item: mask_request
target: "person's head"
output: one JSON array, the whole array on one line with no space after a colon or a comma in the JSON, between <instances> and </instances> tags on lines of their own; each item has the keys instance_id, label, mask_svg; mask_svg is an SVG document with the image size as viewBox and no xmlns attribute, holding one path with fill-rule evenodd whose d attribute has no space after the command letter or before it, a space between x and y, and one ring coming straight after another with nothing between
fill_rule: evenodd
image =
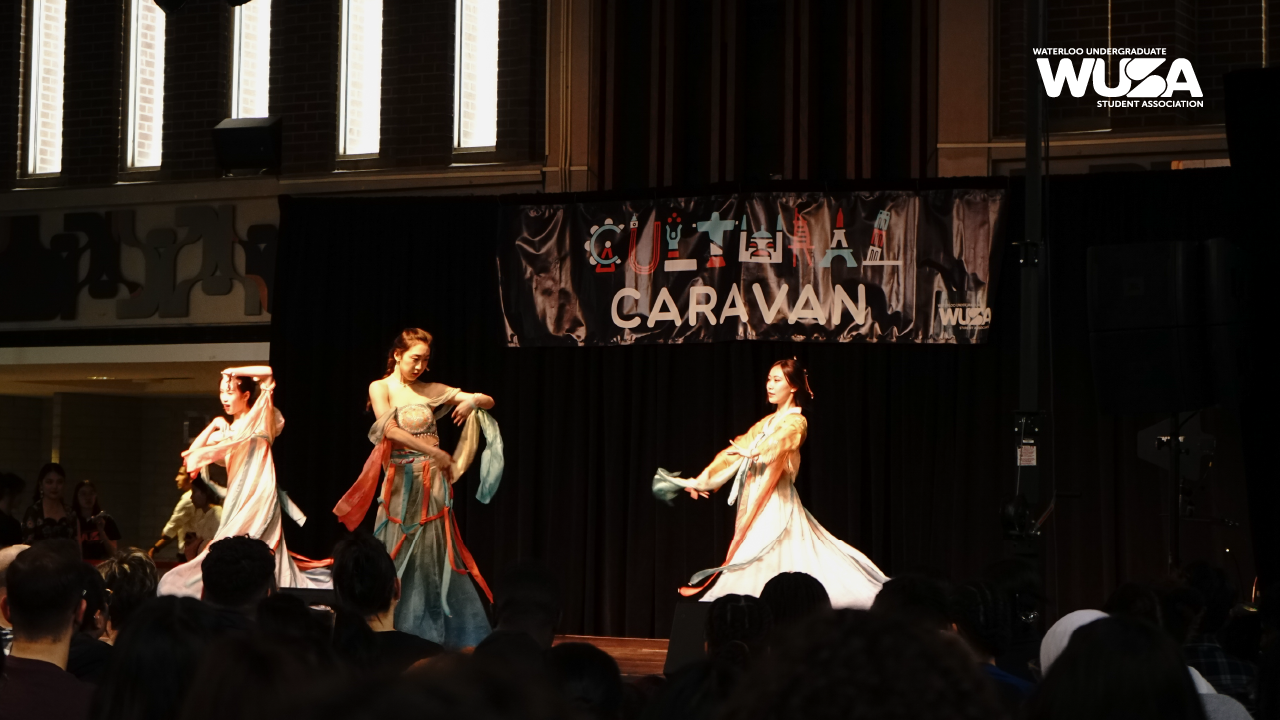
<instances>
[{"instance_id":1,"label":"person's head","mask_svg":"<svg viewBox=\"0 0 1280 720\"><path fill-rule=\"evenodd\" d=\"M118 552L112 557L96 566L103 579L107 590L107 614L111 631L118 632L126 628L139 607L156 596L159 574L153 560L143 551L136 548L129 548Z\"/></svg>"},{"instance_id":2,"label":"person's head","mask_svg":"<svg viewBox=\"0 0 1280 720\"><path fill-rule=\"evenodd\" d=\"M738 686L723 717L734 720L834 720L838 718L911 718L915 720L941 720L1004 717L998 698L962 647L947 640L948 635L890 616L878 616L864 611L839 610L798 624Z\"/></svg>"},{"instance_id":3,"label":"person's head","mask_svg":"<svg viewBox=\"0 0 1280 720\"><path fill-rule=\"evenodd\" d=\"M258 382L251 377L235 376L223 374L220 381L219 396L224 412L233 417L237 417L252 407L260 392Z\"/></svg>"},{"instance_id":4,"label":"person's head","mask_svg":"<svg viewBox=\"0 0 1280 720\"><path fill-rule=\"evenodd\" d=\"M1204 599L1204 614L1200 621L1199 631L1205 633L1217 633L1226 622L1237 599L1237 589L1223 569L1204 560L1190 563L1183 570L1187 585L1199 591Z\"/></svg>"},{"instance_id":5,"label":"person's head","mask_svg":"<svg viewBox=\"0 0 1280 720\"><path fill-rule=\"evenodd\" d=\"M216 613L207 605L191 598L163 596L151 600L137 609L128 626L115 643L112 663L108 667L96 694L91 715L96 720L127 718L134 720L171 720L178 716L186 696L199 677L195 671L216 636L218 628Z\"/></svg>"},{"instance_id":6,"label":"person's head","mask_svg":"<svg viewBox=\"0 0 1280 720\"><path fill-rule=\"evenodd\" d=\"M95 567L84 562L77 564L82 585L85 607L82 619L78 627L78 631L89 635L95 639L102 636L106 630L108 614L106 583Z\"/></svg>"},{"instance_id":7,"label":"person's head","mask_svg":"<svg viewBox=\"0 0 1280 720\"><path fill-rule=\"evenodd\" d=\"M17 555L30 547L22 544L0 548L0 601L2 601L6 594L6 574L9 566ZM6 618L0 612L0 627L9 628L11 627Z\"/></svg>"},{"instance_id":8,"label":"person's head","mask_svg":"<svg viewBox=\"0 0 1280 720\"><path fill-rule=\"evenodd\" d=\"M203 585L203 600L215 606L236 611L252 617L256 605L275 589L275 561L271 550L263 541L243 536L225 538L211 544L202 563Z\"/></svg>"},{"instance_id":9,"label":"person's head","mask_svg":"<svg viewBox=\"0 0 1280 720\"><path fill-rule=\"evenodd\" d=\"M76 484L73 495L76 511L83 518L91 518L102 511L99 500L96 485L90 480L85 479Z\"/></svg>"},{"instance_id":10,"label":"person's head","mask_svg":"<svg viewBox=\"0 0 1280 720\"><path fill-rule=\"evenodd\" d=\"M1103 617L1075 629L1066 647L1028 701L1026 718L1034 720L1201 720L1206 717L1199 696L1178 647L1154 625L1135 618Z\"/></svg>"},{"instance_id":11,"label":"person's head","mask_svg":"<svg viewBox=\"0 0 1280 720\"><path fill-rule=\"evenodd\" d=\"M1006 594L983 582L971 582L958 587L952 594L952 617L960 634L979 659L984 662L1002 654L1008 647L1013 631L1014 616L1011 602Z\"/></svg>"},{"instance_id":12,"label":"person's head","mask_svg":"<svg viewBox=\"0 0 1280 720\"><path fill-rule=\"evenodd\" d=\"M780 627L805 618L813 614L830 611L832 608L829 596L821 582L809 574L801 572L782 572L770 579L765 585L760 594L760 599L769 607L775 628Z\"/></svg>"},{"instance_id":13,"label":"person's head","mask_svg":"<svg viewBox=\"0 0 1280 720\"><path fill-rule=\"evenodd\" d=\"M586 720L614 720L618 717L623 695L623 685L618 664L609 654L592 645L584 643L564 643L547 650L547 663L564 696L575 713L574 717Z\"/></svg>"},{"instance_id":14,"label":"person's head","mask_svg":"<svg viewBox=\"0 0 1280 720\"><path fill-rule=\"evenodd\" d=\"M366 532L358 531L341 540L334 548L332 573L334 588L340 603L347 609L367 619L383 614L392 609L400 596L400 584L394 564L383 543Z\"/></svg>"},{"instance_id":15,"label":"person's head","mask_svg":"<svg viewBox=\"0 0 1280 720\"><path fill-rule=\"evenodd\" d=\"M319 671L332 667L335 663L332 651L330 614L326 611L313 610L298 596L282 593L274 593L259 602L256 611L257 629L261 637L279 647L286 648L295 656L310 667Z\"/></svg>"},{"instance_id":16,"label":"person's head","mask_svg":"<svg viewBox=\"0 0 1280 720\"><path fill-rule=\"evenodd\" d=\"M768 606L760 599L752 596L728 594L714 600L708 612L705 629L705 639L709 656L714 656L725 646L731 643L742 643L753 655L763 648L773 627L773 619Z\"/></svg>"},{"instance_id":17,"label":"person's head","mask_svg":"<svg viewBox=\"0 0 1280 720\"><path fill-rule=\"evenodd\" d=\"M497 629L484 638L474 649L474 655L498 665L504 665L512 671L522 673L540 673L545 669L546 649L527 632Z\"/></svg>"},{"instance_id":18,"label":"person's head","mask_svg":"<svg viewBox=\"0 0 1280 720\"><path fill-rule=\"evenodd\" d=\"M14 503L21 494L25 487L25 483L18 475L11 473L0 473L0 510L6 511L10 514L13 514Z\"/></svg>"},{"instance_id":19,"label":"person's head","mask_svg":"<svg viewBox=\"0 0 1280 720\"><path fill-rule=\"evenodd\" d=\"M770 369L766 386L769 402L776 405L783 404L790 398L797 407L807 408L813 396L809 383L807 371L799 360L795 358L777 360Z\"/></svg>"},{"instance_id":20,"label":"person's head","mask_svg":"<svg viewBox=\"0 0 1280 720\"><path fill-rule=\"evenodd\" d=\"M551 646L561 613L560 595L558 585L554 577L546 567L537 561L526 560L509 567L501 576L496 586L494 613L497 629L527 633L545 649Z\"/></svg>"},{"instance_id":21,"label":"person's head","mask_svg":"<svg viewBox=\"0 0 1280 720\"><path fill-rule=\"evenodd\" d=\"M1108 598L1102 609L1107 615L1140 618L1157 627L1163 627L1163 621L1160 598L1153 588L1144 584L1135 582L1126 582L1117 587Z\"/></svg>"},{"instance_id":22,"label":"person's head","mask_svg":"<svg viewBox=\"0 0 1280 720\"><path fill-rule=\"evenodd\" d=\"M1167 584L1160 589L1162 626L1179 647L1186 643L1191 636L1200 632L1206 609L1206 601L1203 594L1195 588L1176 584Z\"/></svg>"},{"instance_id":23,"label":"person's head","mask_svg":"<svg viewBox=\"0 0 1280 720\"><path fill-rule=\"evenodd\" d=\"M431 352L432 335L421 328L405 328L394 340L388 353L387 366L387 377L398 371L401 379L406 382L416 381L428 368Z\"/></svg>"},{"instance_id":24,"label":"person's head","mask_svg":"<svg viewBox=\"0 0 1280 720\"><path fill-rule=\"evenodd\" d=\"M63 495L66 476L66 472L59 463L50 462L42 466L37 476L34 498L34 502L39 502L44 498L60 501L65 500Z\"/></svg>"},{"instance_id":25,"label":"person's head","mask_svg":"<svg viewBox=\"0 0 1280 720\"><path fill-rule=\"evenodd\" d=\"M194 506L199 509L204 510L208 509L210 505L216 503L217 497L203 480L198 478L192 480L190 484L191 497L191 501Z\"/></svg>"},{"instance_id":26,"label":"person's head","mask_svg":"<svg viewBox=\"0 0 1280 720\"><path fill-rule=\"evenodd\" d=\"M192 479L191 474L186 470L185 464L180 467L174 479L177 487L180 492L185 492L191 488L192 484Z\"/></svg>"},{"instance_id":27,"label":"person's head","mask_svg":"<svg viewBox=\"0 0 1280 720\"><path fill-rule=\"evenodd\" d=\"M935 630L951 630L953 625L950 603L950 590L944 581L921 575L904 574L893 577L882 586L872 604L871 611L878 615L888 615Z\"/></svg>"},{"instance_id":28,"label":"person's head","mask_svg":"<svg viewBox=\"0 0 1280 720\"><path fill-rule=\"evenodd\" d=\"M0 601L0 612L13 627L15 640L36 643L60 642L68 639L81 619L85 604L83 598L83 577L79 571L80 560L69 558L51 547L35 546L21 552L15 556L5 571L6 594Z\"/></svg>"},{"instance_id":29,"label":"person's head","mask_svg":"<svg viewBox=\"0 0 1280 720\"><path fill-rule=\"evenodd\" d=\"M1072 612L1062 617L1049 628L1041 642L1039 653L1040 666L1042 673L1048 673L1051 667L1065 649L1076 631L1081 627L1102 618L1107 617L1106 613L1091 609L1085 609Z\"/></svg>"}]
</instances>

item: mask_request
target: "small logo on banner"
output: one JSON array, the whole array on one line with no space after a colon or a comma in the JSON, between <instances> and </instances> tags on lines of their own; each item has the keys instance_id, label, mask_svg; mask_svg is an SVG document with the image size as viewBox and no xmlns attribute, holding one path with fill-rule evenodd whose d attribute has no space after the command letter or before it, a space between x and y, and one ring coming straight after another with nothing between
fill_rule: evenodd
<instances>
[{"instance_id":1,"label":"small logo on banner","mask_svg":"<svg viewBox=\"0 0 1280 720\"><path fill-rule=\"evenodd\" d=\"M990 308L976 304L961 303L949 304L944 298L938 309L940 324L944 326L960 326L966 329L979 329L989 327L992 313Z\"/></svg>"},{"instance_id":2,"label":"small logo on banner","mask_svg":"<svg viewBox=\"0 0 1280 720\"><path fill-rule=\"evenodd\" d=\"M621 262L621 258L613 253L612 244L612 239L603 239L603 247L602 251L597 252L598 242L608 233L612 233L612 237L621 236L622 228L613 224L612 218L606 218L604 225L596 225L591 227L591 238L584 244L590 255L590 263L596 267L594 272L601 273L614 273L614 265Z\"/></svg>"}]
</instances>

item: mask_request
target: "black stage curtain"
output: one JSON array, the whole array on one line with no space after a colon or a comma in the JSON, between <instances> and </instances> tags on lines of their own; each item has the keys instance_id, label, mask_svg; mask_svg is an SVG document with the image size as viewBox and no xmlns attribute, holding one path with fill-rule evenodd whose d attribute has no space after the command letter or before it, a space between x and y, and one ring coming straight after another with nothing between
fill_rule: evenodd
<instances>
[{"instance_id":1,"label":"black stage curtain","mask_svg":"<svg viewBox=\"0 0 1280 720\"><path fill-rule=\"evenodd\" d=\"M598 348L507 348L504 344L494 256L499 204L493 198L283 198L272 359L278 380L277 403L289 422L275 449L281 482L311 518L305 528L289 527L291 547L323 557L343 530L329 512L369 455L367 383L383 375L389 342L403 326L422 326L436 335L429 379L493 395L506 446L506 472L496 497L488 507L475 501L473 476L456 485L461 531L491 585L517 559L539 558L557 573L565 590L564 633L666 637L680 586L694 571L720 564L731 538L733 513L722 494L669 507L653 499L649 484L657 466L695 474L732 438L768 412L763 381L773 360L796 355L809 366L816 396L798 485L805 504L830 531L858 547L890 574L915 569L967 580L1005 553L997 509L1014 491L1012 431L1018 368L1016 253L1003 252L1004 289L996 295L992 342L972 347L751 342ZM1205 225L1189 218L1211 204L1209 173L1185 172L1142 176L1163 186L1119 201L1096 183L1132 186L1132 179L1055 179L1051 187L1054 252L1054 373L1059 509L1044 543L1051 615L1098 603L1117 581L1162 573L1159 506L1159 470L1142 467L1133 454L1133 435L1144 419L1102 417L1094 405L1084 309L1083 250L1090 242L1145 239L1158 232L1194 238ZM1172 216L1156 230L1127 217L1157 214L1172 206ZM1014 212L1006 240L1017 239L1022 217ZM457 433L442 432L443 446L452 447Z\"/></svg>"}]
</instances>

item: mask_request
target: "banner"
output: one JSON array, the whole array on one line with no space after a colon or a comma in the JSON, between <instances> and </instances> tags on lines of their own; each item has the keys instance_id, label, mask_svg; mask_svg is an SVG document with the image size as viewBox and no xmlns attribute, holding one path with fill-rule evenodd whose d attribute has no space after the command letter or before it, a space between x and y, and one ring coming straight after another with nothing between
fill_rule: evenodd
<instances>
[{"instance_id":1,"label":"banner","mask_svg":"<svg viewBox=\"0 0 1280 720\"><path fill-rule=\"evenodd\" d=\"M504 209L498 259L509 345L603 345L741 340L849 341L971 344L984 342L993 321L989 301L992 239L998 231L1004 190L950 189L946 190L830 193L756 193L702 197L509 206Z\"/></svg>"}]
</instances>

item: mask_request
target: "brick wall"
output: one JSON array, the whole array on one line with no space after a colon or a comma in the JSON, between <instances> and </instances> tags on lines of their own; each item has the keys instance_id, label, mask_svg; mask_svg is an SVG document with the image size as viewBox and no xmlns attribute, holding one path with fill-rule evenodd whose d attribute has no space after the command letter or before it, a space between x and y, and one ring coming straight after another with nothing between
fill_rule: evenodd
<instances>
[{"instance_id":1,"label":"brick wall","mask_svg":"<svg viewBox=\"0 0 1280 720\"><path fill-rule=\"evenodd\" d=\"M0 7L0 67L7 69L0 76L0 190L10 189L18 176L21 160L21 142L22 124L20 120L24 113L24 106L22 102L21 80L24 73L24 44L25 2L9 2Z\"/></svg>"},{"instance_id":2,"label":"brick wall","mask_svg":"<svg viewBox=\"0 0 1280 720\"><path fill-rule=\"evenodd\" d=\"M138 534L137 513L139 490L139 455L141 443L141 399L135 398L81 394L57 394L54 399L55 404L60 403L59 455L61 463L67 471L66 498L71 502L74 485L84 479L92 480L97 488L102 508L115 519L127 542L134 545Z\"/></svg>"},{"instance_id":3,"label":"brick wall","mask_svg":"<svg viewBox=\"0 0 1280 720\"><path fill-rule=\"evenodd\" d=\"M229 115L230 97L231 10L224 2L189 2L181 10L166 16L164 97L163 164L166 177L176 180L219 176L213 149L212 128Z\"/></svg>"},{"instance_id":4,"label":"brick wall","mask_svg":"<svg viewBox=\"0 0 1280 720\"><path fill-rule=\"evenodd\" d=\"M451 162L453 131L455 0L419 0L412 2L389 0L384 5L382 92L382 141L380 166L397 166L444 165Z\"/></svg>"},{"instance_id":5,"label":"brick wall","mask_svg":"<svg viewBox=\"0 0 1280 720\"><path fill-rule=\"evenodd\" d=\"M1156 72L1166 74L1174 58L1187 58L1198 67L1197 59L1196 4L1194 0L1112 0L1112 46L1117 47L1163 47L1168 49L1168 60ZM1206 123L1211 121L1202 110L1155 108L1119 108L1111 110L1111 127L1122 130ZM1120 62L1118 58L1111 61L1111 85L1115 84Z\"/></svg>"},{"instance_id":6,"label":"brick wall","mask_svg":"<svg viewBox=\"0 0 1280 720\"><path fill-rule=\"evenodd\" d=\"M62 177L66 184L102 184L114 182L118 173L121 148L121 116L123 88L125 0L68 0L66 15L66 46Z\"/></svg>"},{"instance_id":7,"label":"brick wall","mask_svg":"<svg viewBox=\"0 0 1280 720\"><path fill-rule=\"evenodd\" d=\"M282 117L283 128L282 173L311 173L332 171L335 166L338 126L337 105L340 18L341 0L274 0L272 6L272 43L270 115Z\"/></svg>"},{"instance_id":8,"label":"brick wall","mask_svg":"<svg viewBox=\"0 0 1280 720\"><path fill-rule=\"evenodd\" d=\"M546 0L501 0L499 12L498 103L497 132L498 151L503 160L543 162L545 155L545 76Z\"/></svg>"},{"instance_id":9,"label":"brick wall","mask_svg":"<svg viewBox=\"0 0 1280 720\"><path fill-rule=\"evenodd\" d=\"M1108 46L1108 0L1050 0L1047 4L1046 38L1048 47L1087 48ZM1045 98L1045 123L1051 132L1091 130L1109 127L1107 108L1097 108L1096 98L1091 92L1078 99L1072 96L1066 90L1057 98ZM1054 69L1059 60L1053 58Z\"/></svg>"},{"instance_id":10,"label":"brick wall","mask_svg":"<svg viewBox=\"0 0 1280 720\"><path fill-rule=\"evenodd\" d=\"M1197 8L1196 24L1198 35L1197 57L1193 61L1201 87L1205 95L1206 107L1200 114L1207 114L1215 122L1225 122L1225 96L1223 75L1233 69L1262 66L1262 41L1264 32L1261 3L1257 0L1216 0L1212 3L1200 2ZM1269 55L1278 50L1273 46L1268 48Z\"/></svg>"}]
</instances>

